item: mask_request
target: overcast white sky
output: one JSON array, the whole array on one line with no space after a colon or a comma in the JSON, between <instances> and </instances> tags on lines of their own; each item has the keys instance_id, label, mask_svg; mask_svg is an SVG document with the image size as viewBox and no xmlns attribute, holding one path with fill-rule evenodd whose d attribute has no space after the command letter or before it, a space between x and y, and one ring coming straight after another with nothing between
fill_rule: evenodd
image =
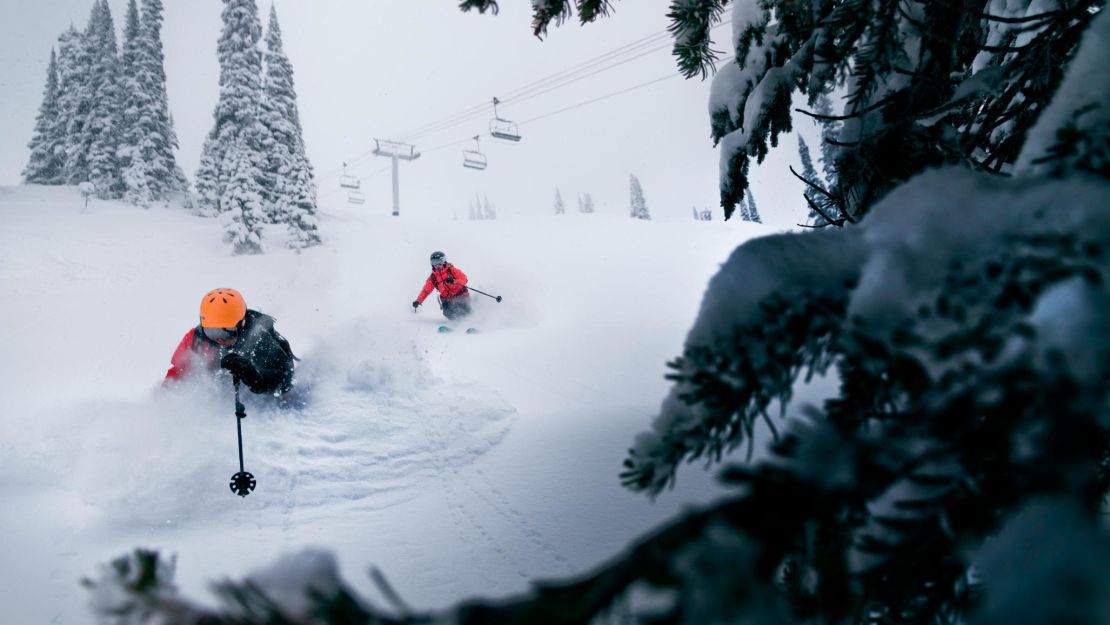
<instances>
[{"instance_id":1,"label":"overcast white sky","mask_svg":"<svg viewBox=\"0 0 1110 625\"><path fill-rule=\"evenodd\" d=\"M346 197L337 185L340 162L353 162L352 173L363 178L367 213L388 212L391 202L388 160L366 156L375 138L396 137L665 30L668 0L617 1L614 16L583 27L574 22L552 30L543 42L531 36L529 2L505 0L498 16L459 12L455 0L276 0L286 48L293 65L308 153L317 171L323 204ZM480 147L489 159L489 168L481 173L461 167L464 144L435 149L489 130L485 115L415 141L422 158L401 166L402 212L465 218L469 199L476 193L486 194L501 216L550 214L556 186L572 211L578 192L591 192L601 213L628 214L628 173L640 176L650 210L657 219L688 219L692 205L713 207L718 218L718 154L709 141L707 106L710 82L673 78L520 126L523 141L514 145L483 137ZM0 174L0 184L18 184L41 95L50 47L71 22L83 29L93 0L0 0ZM170 103L180 141L180 163L192 179L217 95L216 43L220 28L220 0L165 0L164 38ZM669 46L614 68L500 110L502 116L522 122L675 73ZM786 170L786 162L796 160L794 139L788 138L782 151L752 173L756 198L766 223L785 228L805 218L799 189ZM109 0L118 31L121 27L127 0ZM719 41L728 41L729 26L715 30ZM271 3L259 0L263 25Z\"/></svg>"}]
</instances>

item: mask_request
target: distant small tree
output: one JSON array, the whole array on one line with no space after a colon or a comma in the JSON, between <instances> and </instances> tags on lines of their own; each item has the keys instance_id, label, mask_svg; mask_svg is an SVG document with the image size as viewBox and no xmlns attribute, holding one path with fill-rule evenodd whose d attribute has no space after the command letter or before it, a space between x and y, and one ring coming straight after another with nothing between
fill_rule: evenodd
<instances>
[{"instance_id":1,"label":"distant small tree","mask_svg":"<svg viewBox=\"0 0 1110 625\"><path fill-rule=\"evenodd\" d=\"M588 193L583 193L580 202L580 211L583 213L594 213L595 211L594 203L590 194Z\"/></svg>"},{"instance_id":2,"label":"distant small tree","mask_svg":"<svg viewBox=\"0 0 1110 625\"><path fill-rule=\"evenodd\" d=\"M751 219L747 204L744 196L741 195L737 203L735 211L739 214L742 221L751 221Z\"/></svg>"},{"instance_id":3,"label":"distant small tree","mask_svg":"<svg viewBox=\"0 0 1110 625\"><path fill-rule=\"evenodd\" d=\"M827 206L825 197L817 188L827 188L828 184L819 176L813 162L809 148L801 134L797 134L799 155L802 165L802 177L807 187L803 192L803 196L809 208L807 221L809 225L822 226L829 224L825 216L830 214L829 211L836 211L835 207Z\"/></svg>"},{"instance_id":4,"label":"distant small tree","mask_svg":"<svg viewBox=\"0 0 1110 625\"><path fill-rule=\"evenodd\" d=\"M755 223L762 223L755 201L749 186L745 191L747 201L748 219Z\"/></svg>"},{"instance_id":5,"label":"distant small tree","mask_svg":"<svg viewBox=\"0 0 1110 625\"><path fill-rule=\"evenodd\" d=\"M712 211L707 208L702 210L701 215L701 219L704 221L712 221Z\"/></svg>"},{"instance_id":6,"label":"distant small tree","mask_svg":"<svg viewBox=\"0 0 1110 625\"><path fill-rule=\"evenodd\" d=\"M495 210L489 200L487 196L483 196L482 213L484 219L491 220L496 219L496 214Z\"/></svg>"},{"instance_id":7,"label":"distant small tree","mask_svg":"<svg viewBox=\"0 0 1110 625\"><path fill-rule=\"evenodd\" d=\"M639 180L634 174L630 174L630 215L634 218L644 220L650 220L651 218L643 193L642 187Z\"/></svg>"},{"instance_id":8,"label":"distant small tree","mask_svg":"<svg viewBox=\"0 0 1110 625\"><path fill-rule=\"evenodd\" d=\"M555 197L554 212L558 215L565 214L565 206L560 192L557 187Z\"/></svg>"}]
</instances>

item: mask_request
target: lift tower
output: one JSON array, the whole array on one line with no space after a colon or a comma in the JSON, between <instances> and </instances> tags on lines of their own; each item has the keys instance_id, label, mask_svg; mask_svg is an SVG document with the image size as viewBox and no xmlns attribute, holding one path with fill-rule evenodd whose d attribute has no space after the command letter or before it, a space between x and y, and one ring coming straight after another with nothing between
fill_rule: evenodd
<instances>
[{"instance_id":1,"label":"lift tower","mask_svg":"<svg viewBox=\"0 0 1110 625\"><path fill-rule=\"evenodd\" d=\"M390 157L392 162L393 216L399 216L399 160L411 161L419 158L420 154L416 152L414 145L395 141L374 139L375 147L372 153L377 156Z\"/></svg>"}]
</instances>

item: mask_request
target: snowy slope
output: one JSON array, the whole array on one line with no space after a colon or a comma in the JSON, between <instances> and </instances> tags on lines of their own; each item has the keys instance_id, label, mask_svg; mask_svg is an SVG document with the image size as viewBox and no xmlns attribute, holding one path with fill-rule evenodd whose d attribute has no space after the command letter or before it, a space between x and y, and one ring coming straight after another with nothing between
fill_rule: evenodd
<instances>
[{"instance_id":1,"label":"snowy slope","mask_svg":"<svg viewBox=\"0 0 1110 625\"><path fill-rule=\"evenodd\" d=\"M178 578L184 592L203 598L207 581L256 569L287 551L318 545L338 552L346 577L364 594L376 598L365 568L376 564L412 605L433 608L473 595L501 595L526 589L528 581L581 572L618 552L630 538L689 504L711 500L718 487L695 465L680 474L678 489L654 502L621 489L616 475L625 450L649 423L667 391L664 362L677 355L708 280L738 242L766 232L760 225L716 222L650 222L593 214L475 222L441 222L381 216L338 205L321 210L324 245L299 254L276 247L263 256L230 257L215 222L176 208L143 209L96 201L86 209L73 188L0 187L0 366L0 498L6 512L0 516L0 610L5 622L89 623L78 578L136 545L157 548L179 555ZM225 483L238 468L231 390L215 383L163 393L158 387L173 347L194 321L200 294L220 285L241 289L250 306L272 315L301 358L297 381L310 389L310 407L292 412L253 402L243 423L246 467L260 483L245 500L232 496ZM427 255L443 249L479 289L504 296L503 304L475 296L477 335L435 333L441 318L432 302L414 314L409 306L427 274Z\"/></svg>"}]
</instances>

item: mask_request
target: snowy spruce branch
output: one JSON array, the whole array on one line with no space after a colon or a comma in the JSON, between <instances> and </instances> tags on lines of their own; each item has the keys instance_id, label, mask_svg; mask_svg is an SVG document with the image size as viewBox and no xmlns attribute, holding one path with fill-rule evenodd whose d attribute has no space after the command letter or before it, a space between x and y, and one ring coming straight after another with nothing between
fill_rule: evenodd
<instances>
[{"instance_id":1,"label":"snowy spruce branch","mask_svg":"<svg viewBox=\"0 0 1110 625\"><path fill-rule=\"evenodd\" d=\"M680 463L704 456L714 459L750 439L757 421L769 422L768 409L776 401L786 405L801 374L823 373L835 361L842 387L830 410L852 424L887 418L938 384L952 384L953 370L968 379L968 367L981 367L999 358L1001 348L1027 331L1029 319L1011 328L1009 315L1032 316L1037 298L1053 285L1081 275L1097 285L1106 269L1102 251L1110 248L1105 219L1096 211L1106 187L1096 178L1077 183L993 180L956 169L927 174L893 192L867 221L852 230L759 238L739 247L712 280L682 355L671 364L675 385L651 431L640 436L626 463L625 483L654 494L669 485ZM975 355L957 359L950 352L976 346Z\"/></svg>"},{"instance_id":2,"label":"snowy spruce branch","mask_svg":"<svg viewBox=\"0 0 1110 625\"><path fill-rule=\"evenodd\" d=\"M556 26L560 25L571 17L577 8L580 24L586 24L594 21L600 17L608 16L612 8L611 0L532 0L533 16L532 26L534 35L541 38L546 35L550 24L554 22ZM484 15L487 11L496 16L499 11L498 0L461 0L458 7L464 11L476 10Z\"/></svg>"},{"instance_id":3,"label":"snowy spruce branch","mask_svg":"<svg viewBox=\"0 0 1110 625\"><path fill-rule=\"evenodd\" d=\"M715 75L710 111L713 139L721 144L721 201L728 217L743 196L751 161L761 162L780 135L790 130L793 95L805 95L811 104L831 93L845 95L839 110L830 115L814 115L820 122L837 126L835 135L824 138L832 150L828 193L847 217L859 218L892 188L930 167L959 164L996 173L1011 173L1027 134L1054 95L1066 64L1044 64L1044 58L1072 59L1097 11L1098 2L987 2L989 12L971 11L962 4L940 0L863 2L851 0L805 3L775 0L768 2L734 2L732 9L734 55ZM690 19L684 27L697 28L697 21Z\"/></svg>"}]
</instances>

